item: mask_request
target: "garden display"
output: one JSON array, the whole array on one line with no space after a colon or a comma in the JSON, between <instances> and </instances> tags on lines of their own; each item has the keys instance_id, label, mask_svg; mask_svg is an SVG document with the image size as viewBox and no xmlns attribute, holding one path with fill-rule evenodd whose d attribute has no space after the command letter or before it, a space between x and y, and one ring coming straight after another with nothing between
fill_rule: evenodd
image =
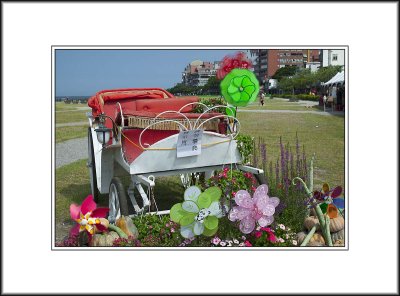
<instances>
[{"instance_id":1,"label":"garden display","mask_svg":"<svg viewBox=\"0 0 400 296\"><path fill-rule=\"evenodd\" d=\"M260 88L259 81L251 70L251 63L242 52L230 57L225 57L217 74L223 99L202 101L196 97L175 97L165 90L158 88L133 88L100 91L87 101L92 110L88 117L88 161L91 194L84 199L81 205L71 204L70 209L71 219L76 223L69 235L58 247L188 247L231 247L250 248L267 247L344 246L345 230L343 188L338 186L331 189L325 182L319 191L313 189L313 157L308 165L304 150L301 156L297 136L295 152L280 139L276 146L281 150L275 162L267 152L266 144L240 132L240 122L237 117L237 108L246 106L256 100ZM159 209L156 189L158 177L171 176L181 176L183 195L176 197L180 202L171 205L169 209ZM102 195L108 195L108 207L97 207Z\"/></svg>"}]
</instances>

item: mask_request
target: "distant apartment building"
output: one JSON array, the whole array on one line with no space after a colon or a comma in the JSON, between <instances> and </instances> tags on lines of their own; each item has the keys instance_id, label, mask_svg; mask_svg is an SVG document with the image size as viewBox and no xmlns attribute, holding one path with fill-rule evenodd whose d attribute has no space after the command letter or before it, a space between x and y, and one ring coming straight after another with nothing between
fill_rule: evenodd
<instances>
[{"instance_id":1,"label":"distant apartment building","mask_svg":"<svg viewBox=\"0 0 400 296\"><path fill-rule=\"evenodd\" d=\"M344 66L345 62L345 53L344 49L340 50L327 50L323 49L325 50L321 50L321 57L322 67L333 66L339 65L340 66Z\"/></svg>"},{"instance_id":2,"label":"distant apartment building","mask_svg":"<svg viewBox=\"0 0 400 296\"><path fill-rule=\"evenodd\" d=\"M253 69L252 69L261 84L265 80L265 76L267 72L268 64L268 49L253 49L251 50L247 50L246 53L249 59L252 61L253 65Z\"/></svg>"},{"instance_id":3,"label":"distant apartment building","mask_svg":"<svg viewBox=\"0 0 400 296\"><path fill-rule=\"evenodd\" d=\"M220 62L213 62L215 63L208 62L204 62L200 60L196 60L187 65L182 74L182 81L185 85L194 86L204 86L207 82L210 77L215 75L220 66Z\"/></svg>"},{"instance_id":4,"label":"distant apartment building","mask_svg":"<svg viewBox=\"0 0 400 296\"><path fill-rule=\"evenodd\" d=\"M267 74L268 78L271 78L279 68L290 66L296 66L300 68L306 68L308 63L308 67L314 69L319 69L318 65L320 62L320 50L314 49L272 49L268 51L268 69Z\"/></svg>"},{"instance_id":5,"label":"distant apartment building","mask_svg":"<svg viewBox=\"0 0 400 296\"><path fill-rule=\"evenodd\" d=\"M271 78L279 68L290 66L296 66L300 68L309 68L313 71L319 68L320 60L320 50L314 49L259 49L255 50L247 50L246 52L253 62L254 66L254 72L261 83L265 83L266 80Z\"/></svg>"}]
</instances>

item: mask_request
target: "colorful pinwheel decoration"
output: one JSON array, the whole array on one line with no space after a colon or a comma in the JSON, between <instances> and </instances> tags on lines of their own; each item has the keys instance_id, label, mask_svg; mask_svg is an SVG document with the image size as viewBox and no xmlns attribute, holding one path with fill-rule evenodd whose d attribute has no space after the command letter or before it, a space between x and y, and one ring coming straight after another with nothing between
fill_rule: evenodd
<instances>
[{"instance_id":1,"label":"colorful pinwheel decoration","mask_svg":"<svg viewBox=\"0 0 400 296\"><path fill-rule=\"evenodd\" d=\"M264 184L257 188L252 199L248 192L244 190L239 190L235 196L235 201L238 206L232 208L228 216L229 220L234 221L240 220L239 229L245 234L251 233L255 228L257 221L259 226L264 227L271 224L274 220L275 209L281 201L276 197L270 197L267 195L268 191L268 186Z\"/></svg>"},{"instance_id":2,"label":"colorful pinwheel decoration","mask_svg":"<svg viewBox=\"0 0 400 296\"><path fill-rule=\"evenodd\" d=\"M338 186L331 190L328 184L324 183L321 191L314 191L314 199L320 203L320 207L322 212L327 214L330 218L336 218L339 212L338 209L343 209L345 204L344 198L339 197L342 192L342 187Z\"/></svg>"},{"instance_id":3,"label":"colorful pinwheel decoration","mask_svg":"<svg viewBox=\"0 0 400 296\"><path fill-rule=\"evenodd\" d=\"M246 69L234 69L227 74L220 84L221 92L226 101L231 105L236 107L241 106L246 106L250 103L256 100L259 90L259 82L254 73Z\"/></svg>"},{"instance_id":4,"label":"colorful pinwheel decoration","mask_svg":"<svg viewBox=\"0 0 400 296\"><path fill-rule=\"evenodd\" d=\"M93 199L93 195L88 195L82 203L82 205L70 204L70 214L72 219L77 222L76 226L72 228L70 232L71 236L75 236L83 231L87 231L90 237L97 232L101 232L107 229L109 225L109 221L105 218L108 212L109 212L109 208L97 208L97 206Z\"/></svg>"},{"instance_id":5,"label":"colorful pinwheel decoration","mask_svg":"<svg viewBox=\"0 0 400 296\"><path fill-rule=\"evenodd\" d=\"M212 236L218 231L218 219L224 215L222 208L219 201L222 193L221 189L217 187L211 187L203 192L196 186L192 186L187 188L184 194L184 202L176 204L171 208L170 213L171 220L181 225L180 233L185 238L191 238L199 235Z\"/></svg>"}]
</instances>

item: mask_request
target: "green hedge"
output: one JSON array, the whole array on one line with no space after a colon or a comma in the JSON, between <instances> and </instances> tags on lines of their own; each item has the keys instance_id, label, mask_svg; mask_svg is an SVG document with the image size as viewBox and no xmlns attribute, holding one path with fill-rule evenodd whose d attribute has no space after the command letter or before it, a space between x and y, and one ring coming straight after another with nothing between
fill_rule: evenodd
<instances>
[{"instance_id":1,"label":"green hedge","mask_svg":"<svg viewBox=\"0 0 400 296\"><path fill-rule=\"evenodd\" d=\"M306 94L300 94L296 95L290 94L284 94L280 95L277 95L277 97L293 99L307 100L312 101L319 101L319 96Z\"/></svg>"}]
</instances>

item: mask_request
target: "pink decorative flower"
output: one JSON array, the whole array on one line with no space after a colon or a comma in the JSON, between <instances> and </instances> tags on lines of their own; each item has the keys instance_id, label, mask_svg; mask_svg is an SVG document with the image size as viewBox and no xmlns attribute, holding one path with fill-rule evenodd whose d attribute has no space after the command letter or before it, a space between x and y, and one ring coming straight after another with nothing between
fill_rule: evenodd
<instances>
[{"instance_id":1,"label":"pink decorative flower","mask_svg":"<svg viewBox=\"0 0 400 296\"><path fill-rule=\"evenodd\" d=\"M110 208L95 208L97 207L92 195L88 195L82 203L82 205L70 204L70 214L72 219L79 223L71 229L70 234L73 235L78 235L78 233L83 231L87 231L90 236L94 234L96 230L99 231L103 231L107 229L109 224L108 220L105 218Z\"/></svg>"},{"instance_id":2,"label":"pink decorative flower","mask_svg":"<svg viewBox=\"0 0 400 296\"><path fill-rule=\"evenodd\" d=\"M274 220L273 215L275 213L275 209L280 201L278 197L270 197L267 195L268 191L268 186L264 184L257 188L252 199L248 192L243 190L238 191L235 196L235 201L238 206L232 208L228 216L229 220L234 221L240 220L239 229L246 234L251 233L255 228L257 220L259 226L264 227L271 224Z\"/></svg>"},{"instance_id":3,"label":"pink decorative flower","mask_svg":"<svg viewBox=\"0 0 400 296\"><path fill-rule=\"evenodd\" d=\"M245 246L248 247L252 247L252 244L248 241L246 240L244 243Z\"/></svg>"},{"instance_id":4,"label":"pink decorative flower","mask_svg":"<svg viewBox=\"0 0 400 296\"><path fill-rule=\"evenodd\" d=\"M256 231L254 235L255 235L256 238L260 238L262 236L262 232L260 231Z\"/></svg>"}]
</instances>

